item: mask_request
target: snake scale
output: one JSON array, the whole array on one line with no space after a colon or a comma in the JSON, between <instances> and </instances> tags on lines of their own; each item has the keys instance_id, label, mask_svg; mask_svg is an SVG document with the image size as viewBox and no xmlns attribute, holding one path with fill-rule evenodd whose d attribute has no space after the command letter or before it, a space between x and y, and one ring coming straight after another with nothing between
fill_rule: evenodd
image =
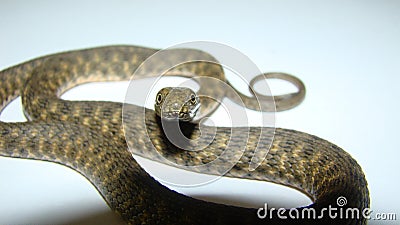
<instances>
[{"instance_id":1,"label":"snake scale","mask_svg":"<svg viewBox=\"0 0 400 225\"><path fill-rule=\"evenodd\" d=\"M100 193L109 206L129 224L355 224L359 225L368 223L365 218L330 218L326 216L318 219L280 219L275 211L271 213L271 218L260 219L257 215L257 209L237 207L197 200L170 190L155 180L141 168L128 150L128 146L138 149L137 154L151 158L156 157L149 150L155 147L161 155L171 161L183 162L187 165L198 165L216 158L229 138L232 143L240 142L241 136L230 137L231 128L203 126L194 123L182 126L183 132L195 139L201 135L210 135L216 130L216 136L207 147L198 152L182 151L169 142L160 128L160 120L153 110L146 109L144 122L138 119L144 110L142 106L130 105L126 113L122 113L122 103L110 102L70 101L59 99L60 95L71 87L87 82L119 80L127 80L143 61L155 53L156 49L133 46L109 46L61 53L34 59L0 71L0 99L2 109L17 96L21 96L28 122L8 123L0 122L0 156L41 160L58 163L74 169L88 179ZM337 198L344 195L348 202L343 208L355 208L360 210L369 207L369 194L366 180L361 168L351 156L336 145L312 135L293 130L255 127L237 127L237 131L249 132L249 138L242 155L237 162L224 176L267 181L285 185L300 190L313 200L313 204L303 208L321 210L331 205L335 206ZM255 135L260 133L261 129L274 137L268 154L256 170L249 170L249 162L257 145ZM183 65L167 72L171 75L176 75L211 74L224 81L221 66L198 63ZM199 111L204 116L215 110L216 106L203 100ZM127 128L135 139L125 140L122 119L131 121ZM145 68L139 78L154 76L154 65ZM206 53L192 50L188 50L182 57L198 54L208 57ZM252 108L251 99L247 102L244 96L244 105ZM207 92L200 81L200 91ZM290 211L286 210L282 215L288 216ZM206 171L212 175L214 171Z\"/></svg>"}]
</instances>

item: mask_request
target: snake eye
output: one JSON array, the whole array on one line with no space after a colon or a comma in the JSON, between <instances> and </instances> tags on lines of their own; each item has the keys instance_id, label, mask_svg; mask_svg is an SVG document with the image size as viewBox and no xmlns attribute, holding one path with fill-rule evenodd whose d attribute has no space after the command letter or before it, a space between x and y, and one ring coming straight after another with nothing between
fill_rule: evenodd
<instances>
[{"instance_id":1,"label":"snake eye","mask_svg":"<svg viewBox=\"0 0 400 225\"><path fill-rule=\"evenodd\" d=\"M196 96L193 94L191 94L190 97L190 101L192 104L196 104L197 103Z\"/></svg>"},{"instance_id":2,"label":"snake eye","mask_svg":"<svg viewBox=\"0 0 400 225\"><path fill-rule=\"evenodd\" d=\"M159 105L162 101L163 97L161 93L159 93L156 98L156 104Z\"/></svg>"}]
</instances>

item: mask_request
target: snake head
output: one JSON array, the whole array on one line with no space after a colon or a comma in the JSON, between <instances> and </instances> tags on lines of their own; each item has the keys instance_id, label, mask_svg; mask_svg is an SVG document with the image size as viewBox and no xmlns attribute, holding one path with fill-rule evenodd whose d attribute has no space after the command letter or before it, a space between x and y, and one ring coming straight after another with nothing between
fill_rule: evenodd
<instances>
[{"instance_id":1,"label":"snake head","mask_svg":"<svg viewBox=\"0 0 400 225\"><path fill-rule=\"evenodd\" d=\"M195 92L189 88L179 87L167 87L163 88L157 93L155 101L155 111L157 115L163 119L171 120L190 121L195 117L198 110L200 106L199 98Z\"/></svg>"}]
</instances>

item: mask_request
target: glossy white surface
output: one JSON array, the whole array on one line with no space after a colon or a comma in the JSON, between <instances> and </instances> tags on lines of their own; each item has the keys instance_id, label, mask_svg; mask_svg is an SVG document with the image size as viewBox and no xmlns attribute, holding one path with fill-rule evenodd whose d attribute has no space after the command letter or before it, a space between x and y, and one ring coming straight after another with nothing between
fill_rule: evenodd
<instances>
[{"instance_id":1,"label":"glossy white surface","mask_svg":"<svg viewBox=\"0 0 400 225\"><path fill-rule=\"evenodd\" d=\"M0 43L0 68L4 68L41 55L79 48L115 44L131 44L159 48L163 48L182 42L197 40L215 41L229 45L241 51L257 64L262 71L281 71L291 73L301 78L307 86L307 97L300 106L292 110L276 114L276 126L308 132L335 143L350 153L361 164L368 179L373 212L393 212L400 216L400 207L398 203L399 176L397 172L399 155L398 146L399 107L400 57L400 2L394 1L273 1L234 2L228 1L199 1L195 3L132 1L118 1L114 3L102 1L70 1L66 2L44 1L0 1L1 28ZM54 164L16 159L0 158L0 224L55 223L96 211L109 209L101 197L86 179L69 169ZM295 191L288 191L290 198L284 188L257 182L222 179L208 185L195 188L181 188L177 190L194 196L217 200L239 202L243 205L259 206L266 202L280 206L294 206L308 203L306 199ZM63 97L73 99L107 99L123 101L125 84L113 84L104 86L88 86L73 90ZM23 119L20 106L14 103L14 108L7 108L0 117L2 121ZM371 221L370 224L397 224L399 221Z\"/></svg>"}]
</instances>

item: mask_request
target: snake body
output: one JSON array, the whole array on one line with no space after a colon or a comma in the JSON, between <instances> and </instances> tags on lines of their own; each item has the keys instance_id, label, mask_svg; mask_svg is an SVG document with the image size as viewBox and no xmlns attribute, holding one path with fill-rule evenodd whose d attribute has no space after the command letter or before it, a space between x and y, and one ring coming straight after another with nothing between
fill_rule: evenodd
<instances>
[{"instance_id":1,"label":"snake body","mask_svg":"<svg viewBox=\"0 0 400 225\"><path fill-rule=\"evenodd\" d=\"M122 114L122 103L108 102L69 101L58 99L62 93L77 84L96 81L126 80L141 63L158 50L133 46L110 46L104 47L60 53L36 59L11 67L0 72L0 99L3 107L16 97L21 95L25 113L30 121L21 123L8 123L0 122L0 156L42 160L54 162L70 167L85 176L96 188L112 209L130 224L367 224L364 217L354 218L290 219L283 220L279 218L276 211L272 213L272 218L263 219L257 218L257 209L242 208L201 201L177 193L168 189L156 181L141 168L128 150L128 146L138 150L137 154L157 160L160 155L172 162L182 162L186 165L197 165L214 160L222 151L228 139L234 144L242 141L242 135L231 136L232 128L201 126L196 124L182 125L182 131L194 139L202 135L209 136L216 135L210 144L199 152L182 151L169 142L160 128L160 120L153 110L146 109L144 122L140 118L144 110L141 106L130 105L127 113ZM296 188L312 198L313 204L305 208L320 210L331 205L335 206L338 197L343 196L347 198L347 203L344 208L355 208L361 211L369 206L369 195L366 180L361 168L350 155L332 143L302 132L284 129L253 127L234 128L241 134L249 130L249 136L243 153L236 163L225 175L231 177L268 181ZM181 65L166 74L192 76L196 74L211 74L219 79L225 80L220 66L197 63ZM256 170L252 171L248 167L256 146L270 146L269 153ZM122 119L132 121L127 128L136 139L127 143L123 131ZM261 131L275 135L272 143L259 143L257 138ZM203 116L215 110L216 106L207 102L200 109ZM213 59L203 52L188 50L186 55L178 57L189 57L197 54ZM155 76L153 66L144 70L140 77ZM148 153L156 147L158 154ZM245 100L245 106L253 105ZM289 211L285 211L284 215L288 216ZM204 171L211 174L216 171Z\"/></svg>"}]
</instances>

